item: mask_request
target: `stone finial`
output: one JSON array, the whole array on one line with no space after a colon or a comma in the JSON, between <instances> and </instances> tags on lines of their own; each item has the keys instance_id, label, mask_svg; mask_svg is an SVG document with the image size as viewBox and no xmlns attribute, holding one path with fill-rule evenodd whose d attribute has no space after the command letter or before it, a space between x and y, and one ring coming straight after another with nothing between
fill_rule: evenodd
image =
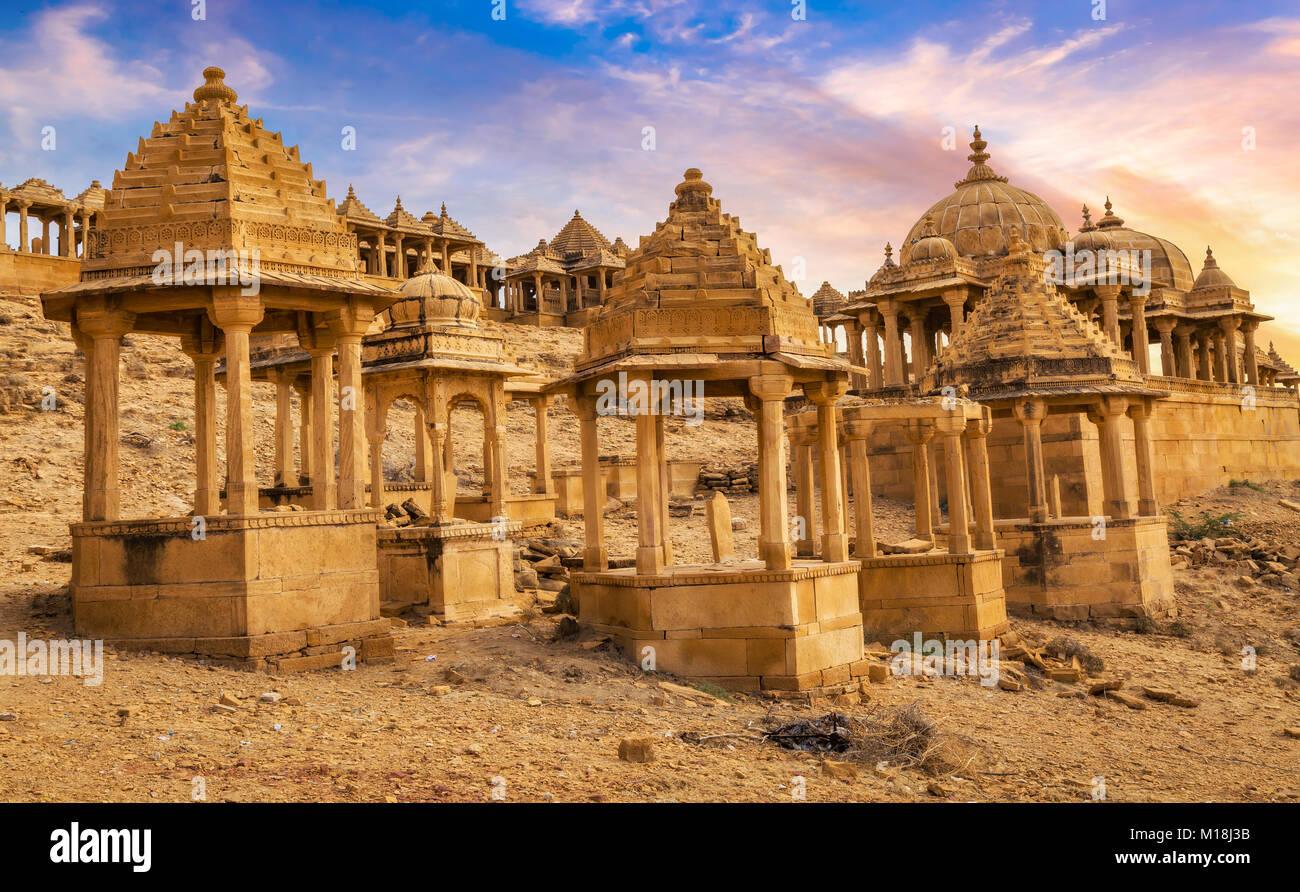
<instances>
[{"instance_id":1,"label":"stone finial","mask_svg":"<svg viewBox=\"0 0 1300 892\"><path fill-rule=\"evenodd\" d=\"M1104 207L1106 212L1101 221L1097 224L1098 228L1113 228L1123 226L1124 220L1113 213L1112 203L1107 195Z\"/></svg>"},{"instance_id":2,"label":"stone finial","mask_svg":"<svg viewBox=\"0 0 1300 892\"><path fill-rule=\"evenodd\" d=\"M1213 255L1211 247L1207 245L1206 254L1203 266L1205 268L1217 268L1217 262Z\"/></svg>"},{"instance_id":3,"label":"stone finial","mask_svg":"<svg viewBox=\"0 0 1300 892\"><path fill-rule=\"evenodd\" d=\"M356 198L353 184L349 184L347 192L346 198L349 199L355 200Z\"/></svg>"},{"instance_id":4,"label":"stone finial","mask_svg":"<svg viewBox=\"0 0 1300 892\"><path fill-rule=\"evenodd\" d=\"M894 266L892 244L887 241L885 248L885 266Z\"/></svg>"},{"instance_id":5,"label":"stone finial","mask_svg":"<svg viewBox=\"0 0 1300 892\"><path fill-rule=\"evenodd\" d=\"M445 218L448 216L445 201L441 203L440 217Z\"/></svg>"},{"instance_id":6,"label":"stone finial","mask_svg":"<svg viewBox=\"0 0 1300 892\"><path fill-rule=\"evenodd\" d=\"M696 168L691 168L684 172L684 180L674 189L677 196L677 206L683 208L705 208L712 193L712 186L703 180L701 171Z\"/></svg>"},{"instance_id":7,"label":"stone finial","mask_svg":"<svg viewBox=\"0 0 1300 892\"><path fill-rule=\"evenodd\" d=\"M937 234L934 225L933 216L927 213L923 219L923 226L917 238L922 238L932 237Z\"/></svg>"},{"instance_id":8,"label":"stone finial","mask_svg":"<svg viewBox=\"0 0 1300 892\"><path fill-rule=\"evenodd\" d=\"M1082 207L1083 224L1080 228L1081 232L1093 231L1096 227L1091 221L1090 210L1085 203Z\"/></svg>"},{"instance_id":9,"label":"stone finial","mask_svg":"<svg viewBox=\"0 0 1300 892\"><path fill-rule=\"evenodd\" d=\"M1007 182L1007 178L998 176L986 163L991 156L985 150L988 144L984 139L977 124L973 133L973 139L969 144L972 150L971 154L967 156L972 165L965 178L957 182L954 188L958 188L969 183L983 181L990 181Z\"/></svg>"},{"instance_id":10,"label":"stone finial","mask_svg":"<svg viewBox=\"0 0 1300 892\"><path fill-rule=\"evenodd\" d=\"M196 102L212 99L233 104L237 99L237 94L235 90L224 83L225 72L220 67L212 66L204 69L203 74L206 82L197 88L192 95Z\"/></svg>"},{"instance_id":11,"label":"stone finial","mask_svg":"<svg viewBox=\"0 0 1300 892\"><path fill-rule=\"evenodd\" d=\"M979 126L975 125L973 133L973 139L969 144L973 152L967 158L976 164L983 164L991 157L985 150L988 144L982 137Z\"/></svg>"}]
</instances>

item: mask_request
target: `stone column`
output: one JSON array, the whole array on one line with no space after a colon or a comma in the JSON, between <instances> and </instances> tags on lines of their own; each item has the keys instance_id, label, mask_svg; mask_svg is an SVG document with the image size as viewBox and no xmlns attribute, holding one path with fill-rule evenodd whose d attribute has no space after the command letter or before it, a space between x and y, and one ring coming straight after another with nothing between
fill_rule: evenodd
<instances>
[{"instance_id":1,"label":"stone column","mask_svg":"<svg viewBox=\"0 0 1300 892\"><path fill-rule=\"evenodd\" d=\"M551 401L549 396L530 397L529 402L535 412L535 474L533 491L541 495L552 492L551 467L551 455L548 425L548 411Z\"/></svg>"},{"instance_id":2,"label":"stone column","mask_svg":"<svg viewBox=\"0 0 1300 892\"><path fill-rule=\"evenodd\" d=\"M582 467L585 540L584 569L588 571L600 571L608 568L608 555L604 534L603 511L605 500L605 492L599 465L599 447L596 400L595 396L577 395L570 398L580 422L581 457Z\"/></svg>"},{"instance_id":3,"label":"stone column","mask_svg":"<svg viewBox=\"0 0 1300 892\"><path fill-rule=\"evenodd\" d=\"M386 235L383 230L377 231L377 249L378 268L377 275L384 277L389 277L387 257Z\"/></svg>"},{"instance_id":4,"label":"stone column","mask_svg":"<svg viewBox=\"0 0 1300 892\"><path fill-rule=\"evenodd\" d=\"M804 428L794 428L790 435L790 443L794 450L794 465L797 515L802 519L801 527L804 537L794 540L795 554L800 557L812 558L815 554L815 471L813 455L813 445L815 438L810 436Z\"/></svg>"},{"instance_id":5,"label":"stone column","mask_svg":"<svg viewBox=\"0 0 1300 892\"><path fill-rule=\"evenodd\" d=\"M1196 377L1200 380L1209 381L1213 380L1211 368L1211 357L1212 343L1210 333L1198 330L1195 334L1198 347L1198 365Z\"/></svg>"},{"instance_id":6,"label":"stone column","mask_svg":"<svg viewBox=\"0 0 1300 892\"><path fill-rule=\"evenodd\" d=\"M1151 359L1150 343L1147 339L1147 300L1145 296L1133 294L1129 302L1129 310L1133 315L1132 327L1133 331L1133 359L1138 363L1138 371L1145 375L1150 371Z\"/></svg>"},{"instance_id":7,"label":"stone column","mask_svg":"<svg viewBox=\"0 0 1300 892\"><path fill-rule=\"evenodd\" d=\"M293 428L291 398L293 374L283 370L273 373L276 390L276 412L274 434L275 455L274 476L274 486L294 486L293 437Z\"/></svg>"},{"instance_id":8,"label":"stone column","mask_svg":"<svg viewBox=\"0 0 1300 892\"><path fill-rule=\"evenodd\" d=\"M933 434L933 424L930 420L910 419L906 423L906 438L912 446L912 457L915 533L916 539L934 541L933 520L931 515L930 480L930 466L928 444Z\"/></svg>"},{"instance_id":9,"label":"stone column","mask_svg":"<svg viewBox=\"0 0 1300 892\"><path fill-rule=\"evenodd\" d=\"M87 355L86 415L88 419L85 463L88 486L83 505L85 521L117 520L120 516L119 468L118 455L119 433L118 392L121 338L133 328L134 315L102 305L97 307L77 307L76 324L85 337L90 339L90 351Z\"/></svg>"},{"instance_id":10,"label":"stone column","mask_svg":"<svg viewBox=\"0 0 1300 892\"><path fill-rule=\"evenodd\" d=\"M6 242L7 238L6 231L6 218L9 199L7 195L0 194L0 249L6 248Z\"/></svg>"},{"instance_id":11,"label":"stone column","mask_svg":"<svg viewBox=\"0 0 1300 892\"><path fill-rule=\"evenodd\" d=\"M1246 380L1249 385L1258 386L1259 380L1258 360L1256 354L1255 333L1259 323L1253 319L1244 319L1241 323L1241 330L1243 337L1243 342Z\"/></svg>"},{"instance_id":12,"label":"stone column","mask_svg":"<svg viewBox=\"0 0 1300 892\"><path fill-rule=\"evenodd\" d=\"M182 341L182 348L194 363L195 385L195 441L196 479L194 501L194 515L207 517L220 514L220 494L217 467L216 440L216 401L215 366L224 349L218 338L214 337L202 342L197 338L188 338Z\"/></svg>"},{"instance_id":13,"label":"stone column","mask_svg":"<svg viewBox=\"0 0 1300 892\"><path fill-rule=\"evenodd\" d=\"M1213 332L1211 336L1213 343L1212 365L1214 380L1220 383L1228 382L1227 369L1226 341L1222 332Z\"/></svg>"},{"instance_id":14,"label":"stone column","mask_svg":"<svg viewBox=\"0 0 1300 892\"><path fill-rule=\"evenodd\" d=\"M987 407L982 418L968 423L965 432L967 440L971 482L971 497L976 528L974 548L981 550L997 548L991 494L991 485L987 451L987 437L991 429L991 417Z\"/></svg>"},{"instance_id":15,"label":"stone column","mask_svg":"<svg viewBox=\"0 0 1300 892\"><path fill-rule=\"evenodd\" d=\"M664 425L664 416L656 411L653 416L655 423L656 450L658 458L659 508L661 515L661 544L665 566L671 566L674 562L669 524L670 518L669 503L670 478L667 460Z\"/></svg>"},{"instance_id":16,"label":"stone column","mask_svg":"<svg viewBox=\"0 0 1300 892\"><path fill-rule=\"evenodd\" d=\"M503 381L497 380L492 389L491 419L485 418L484 434L491 444L490 492L489 496L492 519L501 518L508 519L507 492L508 471L506 450L507 412Z\"/></svg>"},{"instance_id":17,"label":"stone column","mask_svg":"<svg viewBox=\"0 0 1300 892\"><path fill-rule=\"evenodd\" d=\"M334 510L337 506L337 485L335 481L335 463L331 397L333 386L333 341L318 334L315 344L303 345L310 355L311 377L311 395L310 414L313 439L311 453L311 505L313 510Z\"/></svg>"},{"instance_id":18,"label":"stone column","mask_svg":"<svg viewBox=\"0 0 1300 892\"><path fill-rule=\"evenodd\" d=\"M848 548L845 524L836 403L847 391L847 382L836 381L804 385L804 392L817 406L819 455L821 476L820 491L822 506L822 560L828 562L840 562L848 559Z\"/></svg>"},{"instance_id":19,"label":"stone column","mask_svg":"<svg viewBox=\"0 0 1300 892\"><path fill-rule=\"evenodd\" d=\"M441 249L442 257L441 272L449 276L451 275L451 265L450 252L448 240L442 238L441 243Z\"/></svg>"},{"instance_id":20,"label":"stone column","mask_svg":"<svg viewBox=\"0 0 1300 892\"><path fill-rule=\"evenodd\" d=\"M1219 318L1219 325L1222 333L1220 352L1221 360L1226 370L1225 381L1230 383L1241 384L1241 377L1237 346L1237 332L1241 322L1237 316Z\"/></svg>"},{"instance_id":21,"label":"stone column","mask_svg":"<svg viewBox=\"0 0 1300 892\"><path fill-rule=\"evenodd\" d=\"M414 480L419 483L431 483L430 470L432 463L427 427L423 404L416 403L414 417Z\"/></svg>"},{"instance_id":22,"label":"stone column","mask_svg":"<svg viewBox=\"0 0 1300 892\"><path fill-rule=\"evenodd\" d=\"M790 569L791 561L788 524L786 469L782 435L784 400L794 384L789 376L767 374L749 378L749 389L759 404L759 486L761 526L759 544L760 557L769 570Z\"/></svg>"},{"instance_id":23,"label":"stone column","mask_svg":"<svg viewBox=\"0 0 1300 892\"><path fill-rule=\"evenodd\" d=\"M944 439L944 453L946 461L946 476L949 519L948 550L950 554L968 555L972 549L967 508L967 489L964 451L962 447L962 438L967 422L963 411L957 410L937 419L936 428Z\"/></svg>"},{"instance_id":24,"label":"stone column","mask_svg":"<svg viewBox=\"0 0 1300 892\"><path fill-rule=\"evenodd\" d=\"M1041 425L1045 417L1046 407L1042 400L1030 399L1018 401L1014 407L1015 416L1021 422L1024 433L1028 487L1028 514L1030 522L1041 523L1047 521L1048 513L1041 433Z\"/></svg>"},{"instance_id":25,"label":"stone column","mask_svg":"<svg viewBox=\"0 0 1300 892\"><path fill-rule=\"evenodd\" d=\"M859 320L866 319L863 325L866 337L866 351L867 365L869 369L868 385L871 390L879 390L883 385L883 380L879 339L879 329L873 314L869 317L863 315Z\"/></svg>"},{"instance_id":26,"label":"stone column","mask_svg":"<svg viewBox=\"0 0 1300 892\"><path fill-rule=\"evenodd\" d=\"M849 362L855 366L862 367L866 365L864 355L862 339L863 332L860 324L854 321L845 325L846 336L848 345ZM868 385L867 375L855 371L852 376L852 386L854 390L863 391Z\"/></svg>"},{"instance_id":27,"label":"stone column","mask_svg":"<svg viewBox=\"0 0 1300 892\"><path fill-rule=\"evenodd\" d=\"M902 342L898 324L899 306L897 300L880 301L877 306L884 320L885 335L884 376L884 386L897 386L903 384L902 363Z\"/></svg>"},{"instance_id":28,"label":"stone column","mask_svg":"<svg viewBox=\"0 0 1300 892\"><path fill-rule=\"evenodd\" d=\"M1157 317L1153 323L1159 333L1161 345L1161 359L1162 375L1173 378L1177 373L1177 364L1173 342L1173 334L1177 321L1175 317Z\"/></svg>"},{"instance_id":29,"label":"stone column","mask_svg":"<svg viewBox=\"0 0 1300 892\"><path fill-rule=\"evenodd\" d=\"M924 375L930 363L929 341L926 329L926 322L927 310L909 305L907 314L910 324L912 355L912 382L919 382Z\"/></svg>"},{"instance_id":30,"label":"stone column","mask_svg":"<svg viewBox=\"0 0 1300 892\"><path fill-rule=\"evenodd\" d=\"M311 375L309 371L305 384L301 376L293 384L294 390L298 391L298 486L305 486L311 483L312 445L316 441L311 422Z\"/></svg>"},{"instance_id":31,"label":"stone column","mask_svg":"<svg viewBox=\"0 0 1300 892\"><path fill-rule=\"evenodd\" d=\"M656 417L648 408L636 414L636 457L638 540L636 556L636 575L653 576L662 574L664 567L662 502L659 483L659 465L660 459L656 434ZM641 376L649 393L650 377Z\"/></svg>"},{"instance_id":32,"label":"stone column","mask_svg":"<svg viewBox=\"0 0 1300 892\"><path fill-rule=\"evenodd\" d=\"M405 253L404 236L399 233L394 233L395 250L394 267L395 276L400 279L407 279L407 266Z\"/></svg>"},{"instance_id":33,"label":"stone column","mask_svg":"<svg viewBox=\"0 0 1300 892\"><path fill-rule=\"evenodd\" d=\"M60 256L67 257L73 256L72 244L74 236L73 213L71 209L66 209L63 216L63 223L60 232L60 252Z\"/></svg>"},{"instance_id":34,"label":"stone column","mask_svg":"<svg viewBox=\"0 0 1300 892\"><path fill-rule=\"evenodd\" d=\"M602 269L597 270L598 276L598 288L601 306L605 304L607 290L606 277L606 270Z\"/></svg>"},{"instance_id":35,"label":"stone column","mask_svg":"<svg viewBox=\"0 0 1300 892\"><path fill-rule=\"evenodd\" d=\"M1133 515L1131 500L1127 491L1123 460L1123 433L1120 420L1125 417L1128 409L1129 397L1109 396L1102 398L1097 408L1097 418L1099 425L1103 489L1107 511L1113 519L1127 519Z\"/></svg>"},{"instance_id":36,"label":"stone column","mask_svg":"<svg viewBox=\"0 0 1300 892\"><path fill-rule=\"evenodd\" d=\"M25 199L19 199L18 203L19 211L19 251L25 253L30 253L30 245L28 219L28 208L30 208L32 201Z\"/></svg>"},{"instance_id":37,"label":"stone column","mask_svg":"<svg viewBox=\"0 0 1300 892\"><path fill-rule=\"evenodd\" d=\"M844 426L849 442L849 466L852 480L855 521L855 536L853 556L858 559L875 557L877 553L874 536L868 453L868 441L874 424L869 421L846 421Z\"/></svg>"},{"instance_id":38,"label":"stone column","mask_svg":"<svg viewBox=\"0 0 1300 892\"><path fill-rule=\"evenodd\" d=\"M351 300L346 308L330 313L328 317L329 326L336 340L339 359L338 379L339 389L339 460L338 505L345 510L365 507L365 483L367 472L364 452L366 439L365 420L365 391L362 379L361 339L374 317L373 308L367 302ZM403 255L399 241L399 258Z\"/></svg>"},{"instance_id":39,"label":"stone column","mask_svg":"<svg viewBox=\"0 0 1300 892\"><path fill-rule=\"evenodd\" d=\"M1138 515L1143 516L1159 516L1160 508L1155 494L1154 479L1155 470L1150 430L1150 418L1152 407L1149 398L1136 399L1126 412L1133 423L1138 489Z\"/></svg>"},{"instance_id":40,"label":"stone column","mask_svg":"<svg viewBox=\"0 0 1300 892\"><path fill-rule=\"evenodd\" d=\"M450 522L452 518L448 511L448 485L445 464L445 450L448 433L448 410L438 399L432 400L431 411L425 411L428 424L432 465L429 469L432 478L431 499L431 520L433 524L444 525ZM451 495L454 499L454 490Z\"/></svg>"},{"instance_id":41,"label":"stone column","mask_svg":"<svg viewBox=\"0 0 1300 892\"><path fill-rule=\"evenodd\" d=\"M965 293L961 291L948 291L943 293L942 297L949 310L951 330L950 343L958 337L964 325L964 313Z\"/></svg>"},{"instance_id":42,"label":"stone column","mask_svg":"<svg viewBox=\"0 0 1300 892\"><path fill-rule=\"evenodd\" d=\"M1192 343L1192 336L1195 331L1195 326L1182 324L1178 324L1175 328L1176 344L1175 348L1176 362L1176 374L1180 377L1192 379L1196 377L1195 361Z\"/></svg>"},{"instance_id":43,"label":"stone column","mask_svg":"<svg viewBox=\"0 0 1300 892\"><path fill-rule=\"evenodd\" d=\"M367 395L368 411L366 421L366 434L369 446L370 494L369 505L375 509L384 510L385 495L383 467L383 448L386 430L386 416L387 406L382 404L377 392L372 388Z\"/></svg>"},{"instance_id":44,"label":"stone column","mask_svg":"<svg viewBox=\"0 0 1300 892\"><path fill-rule=\"evenodd\" d=\"M535 296L536 310L539 314L545 312L544 301L544 285L542 276L540 272L533 275L536 298Z\"/></svg>"},{"instance_id":45,"label":"stone column","mask_svg":"<svg viewBox=\"0 0 1300 892\"><path fill-rule=\"evenodd\" d=\"M226 435L227 513L231 515L255 515L259 512L256 472L250 365L250 336L252 329L264 318L260 298L241 295L236 287L213 288L211 315L213 321L223 332L226 349Z\"/></svg>"},{"instance_id":46,"label":"stone column","mask_svg":"<svg viewBox=\"0 0 1300 892\"><path fill-rule=\"evenodd\" d=\"M480 280L480 274L477 259L477 247L472 245L467 248L467 252L469 256L469 270L468 277L470 281L470 287L475 289L486 290L483 284Z\"/></svg>"},{"instance_id":47,"label":"stone column","mask_svg":"<svg viewBox=\"0 0 1300 892\"><path fill-rule=\"evenodd\" d=\"M1120 287L1116 285L1098 285L1093 288L1101 303L1103 328L1106 333L1116 345L1123 349L1123 345L1118 318L1118 299Z\"/></svg>"}]
</instances>

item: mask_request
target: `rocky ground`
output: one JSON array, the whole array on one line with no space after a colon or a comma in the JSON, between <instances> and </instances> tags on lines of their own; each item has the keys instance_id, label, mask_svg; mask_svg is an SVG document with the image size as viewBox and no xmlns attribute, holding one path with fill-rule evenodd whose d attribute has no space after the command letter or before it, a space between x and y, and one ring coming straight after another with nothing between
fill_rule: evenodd
<instances>
[{"instance_id":1,"label":"rocky ground","mask_svg":"<svg viewBox=\"0 0 1300 892\"><path fill-rule=\"evenodd\" d=\"M1178 618L1133 628L1013 620L1020 644L1004 652L1009 690L970 678L892 676L865 686L859 704L779 701L694 688L682 680L642 672L598 639L560 637L560 615L531 610L515 623L455 629L398 620L396 663L281 677L241 672L185 658L108 652L100 686L79 679L0 676L0 799L8 801L189 801L200 792L208 801L640 801L1089 800L1101 787L1112 801L1192 800L1294 801L1300 794L1300 741L1285 733L1300 726L1300 595L1291 583L1300 516L1282 502L1300 502L1300 485L1287 481L1219 489L1174 507L1191 523L1214 522L1213 534L1176 542ZM80 514L81 362L61 326L44 322L32 297L0 300L0 636L72 637L67 601L67 524ZM132 336L122 356L123 515L186 512L192 481L192 388L187 360L165 341ZM669 423L669 451L734 469L754 460L752 423L734 407L716 412L699 428ZM858 753L815 754L785 750L762 732L835 710L867 730L907 725L908 740L876 737ZM521 358L559 367L577 346L575 333L521 330L510 339ZM509 411L511 486L525 492L532 459L533 412L521 403ZM473 492L481 479L480 422L466 411L454 421L462 487ZM681 559L693 560L708 550L701 509L670 524ZM386 454L396 474L411 466L411 417L391 416ZM756 496L731 495L741 555L755 551ZM549 431L557 459L577 457L576 425L563 407L553 410ZM270 478L273 394L258 387L259 466ZM630 556L635 541L634 513L621 507L608 518L611 552ZM878 504L880 536L906 535L909 506ZM632 452L631 425L602 420L602 452ZM1089 695L1090 681L1053 680L1050 675L1123 683L1115 694ZM580 524L560 524L548 536L580 537ZM46 386L57 396L53 412L38 407ZM1071 655L1082 658L1084 672L1067 672Z\"/></svg>"}]
</instances>

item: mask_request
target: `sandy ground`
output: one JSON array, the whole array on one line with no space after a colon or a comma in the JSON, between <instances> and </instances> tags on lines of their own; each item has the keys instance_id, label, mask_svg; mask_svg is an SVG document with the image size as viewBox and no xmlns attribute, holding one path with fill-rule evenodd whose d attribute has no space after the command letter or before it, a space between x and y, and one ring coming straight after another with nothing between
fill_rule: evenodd
<instances>
[{"instance_id":1,"label":"sandy ground","mask_svg":"<svg viewBox=\"0 0 1300 892\"><path fill-rule=\"evenodd\" d=\"M843 711L860 718L916 703L961 761L936 777L916 767L860 765L855 778L832 777L817 756L785 751L756 733L763 720L791 721L823 715L829 707L661 687L668 677L644 673L594 639L556 640L556 617L529 612L520 623L458 629L398 625L396 663L283 677L241 672L158 655L107 653L102 685L88 686L83 679L0 676L0 799L8 801L189 801L200 787L209 801L594 801L789 801L798 789L811 801L947 799L1060 801L1089 799L1102 777L1109 800L1295 800L1300 794L1300 743L1282 731L1300 725L1300 685L1289 674L1300 659L1300 596L1289 590L1235 584L1235 573L1196 567L1176 572L1179 619L1143 633L1094 625L1012 621L1018 633L1043 641L1067 635L1093 653L1135 693L1144 684L1174 689L1201 702L1195 709L1155 703L1140 712L1057 681L1011 693L968 678L895 678L870 686L867 700ZM27 553L32 545L68 547L67 524L79 515L81 470L81 362L61 326L44 322L32 298L0 300L0 636L71 637L66 563ZM123 513L127 517L187 510L192 481L192 386L185 357L166 342L132 337L122 357ZM1300 486L1281 481L1264 489L1224 488L1176 507L1185 513L1237 511L1236 527L1277 545L1300 541L1300 515L1279 506L1278 498L1300 499ZM754 460L752 424L715 418L696 428L669 425L669 450L731 468ZM511 486L524 492L532 459L533 412L519 403L509 415ZM511 340L524 360L562 364L576 333L521 330ZM457 460L467 492L482 478L478 419L457 412ZM686 561L707 550L701 502L694 515L671 521L675 547ZM396 473L411 462L411 417L391 416L386 457ZM270 483L273 394L257 387L259 466ZM548 429L557 460L577 456L576 424L564 408L555 408ZM755 551L757 497L733 498L741 555ZM607 529L613 554L631 554L636 530L632 512L611 514ZM880 536L906 535L909 506L882 501L877 507ZM631 452L633 428L617 418L602 421L602 452ZM620 761L619 741L628 737L653 737L654 762ZM53 413L34 408L44 387L54 387L60 405ZM1243 671L1241 647L1257 650L1257 672ZM213 711L225 693L239 701L230 711ZM268 691L282 695L278 703L258 702Z\"/></svg>"}]
</instances>

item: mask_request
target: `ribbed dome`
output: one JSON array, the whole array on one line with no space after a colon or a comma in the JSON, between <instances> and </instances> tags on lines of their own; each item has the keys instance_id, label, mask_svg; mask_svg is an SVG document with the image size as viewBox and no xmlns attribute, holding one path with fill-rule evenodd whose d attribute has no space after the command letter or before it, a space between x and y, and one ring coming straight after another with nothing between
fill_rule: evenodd
<instances>
[{"instance_id":1,"label":"ribbed dome","mask_svg":"<svg viewBox=\"0 0 1300 892\"><path fill-rule=\"evenodd\" d=\"M1111 201L1107 198L1105 205L1106 213L1096 225L1092 225L1084 205L1085 224L1072 240L1075 252L1082 250L1151 251L1151 285L1155 287L1171 287L1185 292L1195 286L1191 266L1184 252L1171 242L1124 226L1124 220L1113 213Z\"/></svg>"},{"instance_id":2,"label":"ribbed dome","mask_svg":"<svg viewBox=\"0 0 1300 892\"><path fill-rule=\"evenodd\" d=\"M436 267L426 261L415 276L405 281L399 289L403 297L392 306L389 312L394 327L428 324L476 326L482 308L479 299L471 289L453 278L438 271Z\"/></svg>"},{"instance_id":3,"label":"ribbed dome","mask_svg":"<svg viewBox=\"0 0 1300 892\"><path fill-rule=\"evenodd\" d=\"M1068 238L1067 230L1056 212L1038 196L1008 184L1006 177L997 176L987 164L990 155L984 151L987 145L976 126L968 158L974 163L966 177L955 184L956 192L934 204L910 230L904 242L904 252L914 239L919 239L927 217L933 218L936 234L951 242L960 256L1006 255L1009 249L1011 228L1016 227L1025 241L1036 251L1042 252L1058 246Z\"/></svg>"},{"instance_id":4,"label":"ribbed dome","mask_svg":"<svg viewBox=\"0 0 1300 892\"><path fill-rule=\"evenodd\" d=\"M1202 271L1195 280L1194 289L1224 287L1236 287L1234 282L1218 265L1210 249L1207 245L1206 256Z\"/></svg>"},{"instance_id":5,"label":"ribbed dome","mask_svg":"<svg viewBox=\"0 0 1300 892\"><path fill-rule=\"evenodd\" d=\"M955 247L951 241L936 234L932 217L927 214L917 238L904 245L903 262L909 263L927 260L950 259L957 255Z\"/></svg>"}]
</instances>

